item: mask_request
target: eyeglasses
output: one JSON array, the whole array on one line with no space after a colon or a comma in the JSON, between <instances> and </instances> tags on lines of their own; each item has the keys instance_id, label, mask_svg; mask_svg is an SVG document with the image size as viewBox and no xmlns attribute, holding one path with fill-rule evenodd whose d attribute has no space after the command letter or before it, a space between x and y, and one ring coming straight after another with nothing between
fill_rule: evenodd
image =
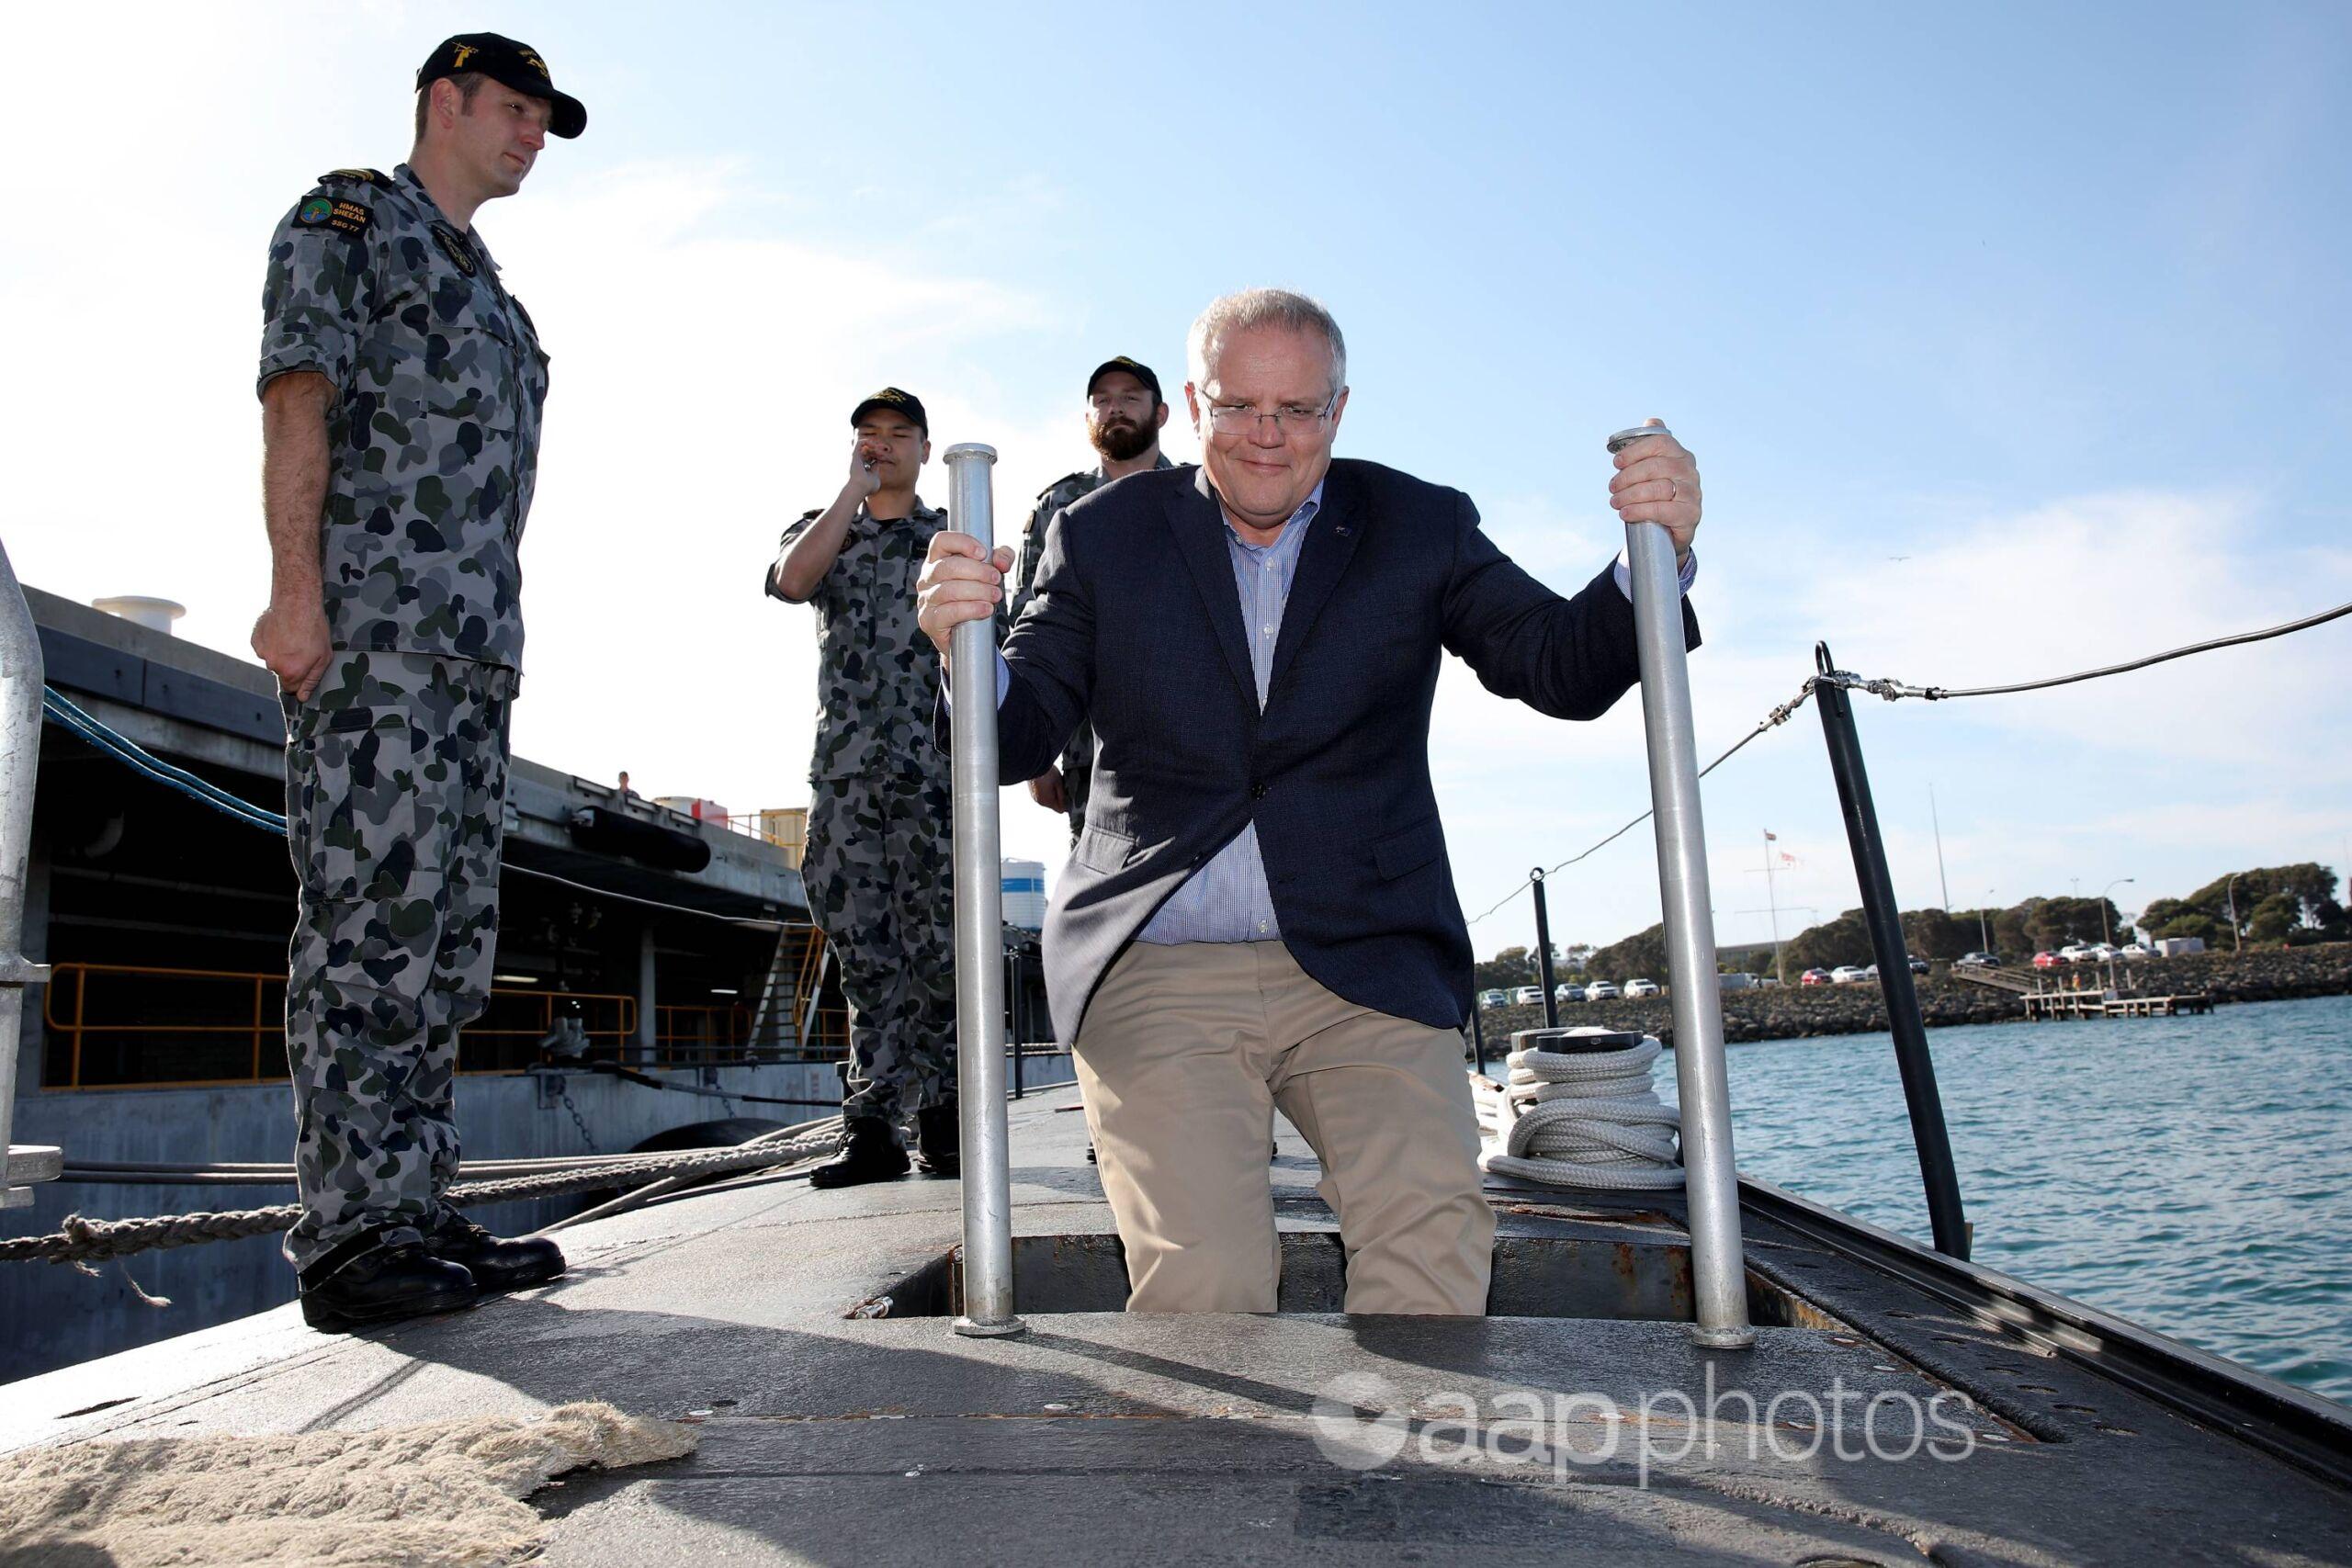
<instances>
[{"instance_id":1,"label":"eyeglasses","mask_svg":"<svg viewBox=\"0 0 2352 1568\"><path fill-rule=\"evenodd\" d=\"M1330 416L1337 405L1337 393L1321 409L1301 404L1284 404L1272 411L1261 411L1249 405L1209 404L1210 423L1216 432L1225 434L1254 434L1261 421L1272 420L1278 434L1310 434Z\"/></svg>"}]
</instances>

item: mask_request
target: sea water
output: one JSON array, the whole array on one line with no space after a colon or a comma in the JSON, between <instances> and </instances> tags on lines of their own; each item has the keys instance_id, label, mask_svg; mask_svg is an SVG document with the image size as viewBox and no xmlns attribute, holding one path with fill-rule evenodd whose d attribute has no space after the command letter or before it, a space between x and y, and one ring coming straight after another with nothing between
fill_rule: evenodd
<instances>
[{"instance_id":1,"label":"sea water","mask_svg":"<svg viewBox=\"0 0 2352 1568\"><path fill-rule=\"evenodd\" d=\"M2352 1402L2352 996L2222 1007L2209 1016L1956 1027L1928 1032L1976 1262L2085 1302L2328 1397ZM1741 1171L1924 1242L1930 1230L1891 1036L1881 1033L1736 1044L1726 1052L1736 1156ZM1671 1055L1659 1059L1659 1093L1672 1100Z\"/></svg>"}]
</instances>

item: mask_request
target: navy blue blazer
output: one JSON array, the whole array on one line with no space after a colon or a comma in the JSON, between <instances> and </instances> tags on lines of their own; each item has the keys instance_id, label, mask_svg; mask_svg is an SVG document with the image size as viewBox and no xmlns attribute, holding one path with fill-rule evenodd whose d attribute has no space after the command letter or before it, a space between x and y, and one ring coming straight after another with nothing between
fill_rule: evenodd
<instances>
[{"instance_id":1,"label":"navy blue blazer","mask_svg":"<svg viewBox=\"0 0 2352 1568\"><path fill-rule=\"evenodd\" d=\"M1267 703L1260 713L1223 519L1202 468L1133 474L1074 503L1048 529L1035 596L1001 649L1012 676L998 716L1001 782L1010 785L1046 771L1081 719L1091 721L1099 743L1085 826L1049 904L1043 945L1056 1038L1070 1040L1110 964L1182 883L1254 819L1283 940L1306 973L1347 1000L1431 1026L1461 1028L1470 1001L1473 953L1451 874L1428 762L1429 722L1442 650L1462 656L1489 690L1560 718L1594 719L1639 680L1632 607L1606 569L1573 598L1562 598L1515 565L1485 536L1467 496L1367 461L1335 458L1304 546L1278 637ZM1686 640L1697 647L1697 623L1685 604Z\"/></svg>"}]
</instances>

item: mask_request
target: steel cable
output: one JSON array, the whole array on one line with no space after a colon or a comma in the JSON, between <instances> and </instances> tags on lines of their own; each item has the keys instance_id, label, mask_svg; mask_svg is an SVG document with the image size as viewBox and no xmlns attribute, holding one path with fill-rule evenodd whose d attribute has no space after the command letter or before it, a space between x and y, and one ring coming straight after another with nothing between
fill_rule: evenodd
<instances>
[{"instance_id":1,"label":"steel cable","mask_svg":"<svg viewBox=\"0 0 2352 1568\"><path fill-rule=\"evenodd\" d=\"M1702 779L1762 734L1790 718L1823 682L1875 694L1890 702L1912 697L1936 701L2029 693L2122 674L2197 654L2273 639L2352 615L2352 602L2260 630L2218 637L2117 664L2019 682L1968 688L1916 685L1891 678L1865 678L1845 671L1830 671L1809 678L1794 697L1771 711L1747 734L1699 772ZM1651 818L1653 811L1645 811L1589 848L1548 869L1547 876L1579 863ZM1475 925L1498 912L1533 883L1527 877L1466 924Z\"/></svg>"}]
</instances>

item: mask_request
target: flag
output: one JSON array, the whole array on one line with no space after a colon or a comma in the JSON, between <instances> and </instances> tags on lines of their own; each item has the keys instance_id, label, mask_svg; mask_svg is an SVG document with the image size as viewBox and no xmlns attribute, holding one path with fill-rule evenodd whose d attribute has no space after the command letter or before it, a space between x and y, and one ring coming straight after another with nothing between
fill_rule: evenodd
<instances>
[{"instance_id":1,"label":"flag","mask_svg":"<svg viewBox=\"0 0 2352 1568\"><path fill-rule=\"evenodd\" d=\"M1777 835L1769 830L1765 830L1763 837L1768 841L1776 841Z\"/></svg>"}]
</instances>

